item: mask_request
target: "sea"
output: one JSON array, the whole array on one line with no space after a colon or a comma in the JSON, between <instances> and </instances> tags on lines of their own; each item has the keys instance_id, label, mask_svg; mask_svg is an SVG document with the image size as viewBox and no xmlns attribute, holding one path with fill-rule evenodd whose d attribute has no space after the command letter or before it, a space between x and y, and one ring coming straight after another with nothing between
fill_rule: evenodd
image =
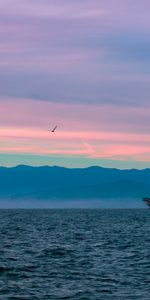
<instances>
[{"instance_id":1,"label":"sea","mask_svg":"<svg viewBox=\"0 0 150 300\"><path fill-rule=\"evenodd\" d=\"M146 209L7 209L0 209L0 299L23 300L69 299L74 300L130 300L134 299L139 300L150 300L150 210Z\"/></svg>"}]
</instances>

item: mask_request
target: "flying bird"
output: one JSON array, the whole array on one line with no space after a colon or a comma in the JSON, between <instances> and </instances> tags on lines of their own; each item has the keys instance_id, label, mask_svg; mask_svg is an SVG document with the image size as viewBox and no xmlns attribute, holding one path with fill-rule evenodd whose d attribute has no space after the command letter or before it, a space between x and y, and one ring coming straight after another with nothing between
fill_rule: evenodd
<instances>
[{"instance_id":1,"label":"flying bird","mask_svg":"<svg viewBox=\"0 0 150 300\"><path fill-rule=\"evenodd\" d=\"M53 129L52 131L51 129L51 132L55 132L55 131L57 127L57 124Z\"/></svg>"}]
</instances>

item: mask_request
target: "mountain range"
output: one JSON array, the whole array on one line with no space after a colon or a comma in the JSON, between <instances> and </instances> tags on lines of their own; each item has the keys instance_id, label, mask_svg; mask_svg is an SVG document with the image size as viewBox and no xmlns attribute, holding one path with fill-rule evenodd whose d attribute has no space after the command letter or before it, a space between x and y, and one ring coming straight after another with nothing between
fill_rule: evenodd
<instances>
[{"instance_id":1,"label":"mountain range","mask_svg":"<svg viewBox=\"0 0 150 300\"><path fill-rule=\"evenodd\" d=\"M96 166L85 168L74 168L74 169L55 166L52 167L48 166L36 167L21 165L9 168L5 167L0 167L0 199L15 200L26 200L33 199L42 201L55 200L81 200L86 201L84 200L118 199L118 201L122 199L133 199L141 201L142 197L150 195L150 169L136 170L138 169L123 170L112 168L104 168Z\"/></svg>"}]
</instances>

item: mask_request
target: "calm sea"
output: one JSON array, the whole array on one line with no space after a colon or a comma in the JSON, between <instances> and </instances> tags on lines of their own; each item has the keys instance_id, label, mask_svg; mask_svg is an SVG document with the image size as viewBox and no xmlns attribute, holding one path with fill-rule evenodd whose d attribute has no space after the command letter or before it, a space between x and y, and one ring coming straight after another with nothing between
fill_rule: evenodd
<instances>
[{"instance_id":1,"label":"calm sea","mask_svg":"<svg viewBox=\"0 0 150 300\"><path fill-rule=\"evenodd\" d=\"M40 210L0 210L0 299L23 300L29 299L36 300L56 299L97 300L117 299L121 300L128 299L150 300L150 210L146 209L115 210L69 209L63 210L59 209L55 210Z\"/></svg>"}]
</instances>

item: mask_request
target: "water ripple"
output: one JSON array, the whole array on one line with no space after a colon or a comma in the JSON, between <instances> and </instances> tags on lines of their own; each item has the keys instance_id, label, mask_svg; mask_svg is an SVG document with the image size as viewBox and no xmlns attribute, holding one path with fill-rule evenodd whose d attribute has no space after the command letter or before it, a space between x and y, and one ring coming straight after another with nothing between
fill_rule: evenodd
<instances>
[{"instance_id":1,"label":"water ripple","mask_svg":"<svg viewBox=\"0 0 150 300\"><path fill-rule=\"evenodd\" d=\"M0 291L1 299L6 300L11 299L38 300L54 299L89 300L121 300L130 300L134 299L139 300L149 300L150 290L149 284L150 270L150 262L149 258L150 248L150 210L136 210L92 210L0 210L0 220L1 224L0 235Z\"/></svg>"}]
</instances>

